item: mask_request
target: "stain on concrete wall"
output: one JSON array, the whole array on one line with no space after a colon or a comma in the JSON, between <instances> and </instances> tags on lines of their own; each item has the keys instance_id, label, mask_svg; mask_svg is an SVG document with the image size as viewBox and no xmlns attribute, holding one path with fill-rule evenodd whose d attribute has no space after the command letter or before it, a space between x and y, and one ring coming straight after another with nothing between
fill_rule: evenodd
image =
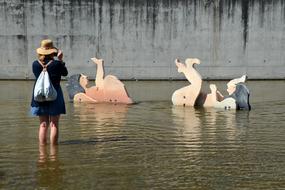
<instances>
[{"instance_id":1,"label":"stain on concrete wall","mask_svg":"<svg viewBox=\"0 0 285 190\"><path fill-rule=\"evenodd\" d=\"M281 0L61 0L0 0L0 78L11 79L17 78L21 79L32 78L31 63L36 57L35 50L43 38L51 38L59 48L62 48L70 73L84 73L94 78L96 68L90 61L90 57L97 56L105 59L106 65L106 73L112 73L123 79L176 79L185 78L177 72L174 63L176 57L183 59L190 57L197 57L201 59L202 63L198 68L204 78L216 79L231 78L244 74L248 74L249 78L284 78L285 74L284 52L285 36L285 2Z\"/></svg>"}]
</instances>

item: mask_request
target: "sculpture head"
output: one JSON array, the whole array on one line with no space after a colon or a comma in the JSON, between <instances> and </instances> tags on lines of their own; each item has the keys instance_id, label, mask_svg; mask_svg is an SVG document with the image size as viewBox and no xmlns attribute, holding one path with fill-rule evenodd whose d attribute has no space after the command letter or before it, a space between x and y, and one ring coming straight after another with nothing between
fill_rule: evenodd
<instances>
[{"instance_id":1,"label":"sculpture head","mask_svg":"<svg viewBox=\"0 0 285 190\"><path fill-rule=\"evenodd\" d=\"M67 90L69 95L70 100L73 101L74 96L79 93L85 93L85 91L83 87L80 83L81 77L82 79L82 74L77 74L73 75L69 77L67 82L66 85ZM87 80L83 78L82 81L83 81Z\"/></svg>"},{"instance_id":2,"label":"sculpture head","mask_svg":"<svg viewBox=\"0 0 285 190\"><path fill-rule=\"evenodd\" d=\"M79 81L80 85L84 88L87 86L89 81L87 76L82 74L80 74Z\"/></svg>"}]
</instances>

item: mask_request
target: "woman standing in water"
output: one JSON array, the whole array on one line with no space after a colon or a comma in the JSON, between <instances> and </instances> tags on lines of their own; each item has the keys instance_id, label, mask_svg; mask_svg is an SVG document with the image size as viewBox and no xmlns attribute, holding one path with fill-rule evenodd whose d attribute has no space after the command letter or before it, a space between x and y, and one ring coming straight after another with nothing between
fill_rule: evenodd
<instances>
[{"instance_id":1,"label":"woman standing in water","mask_svg":"<svg viewBox=\"0 0 285 190\"><path fill-rule=\"evenodd\" d=\"M38 60L34 61L32 65L32 68L36 81L45 66L50 77L51 82L57 92L57 98L53 101L36 102L32 97L31 106L31 113L35 116L39 116L40 123L39 130L39 144L44 146L47 142L47 136L49 126L50 128L50 144L55 146L58 142L58 129L60 114L66 114L64 99L60 84L61 76L67 76L68 72L63 61L63 56L62 52L53 46L52 40L48 39L41 41L41 47L36 50L38 56ZM58 60L53 59L57 56Z\"/></svg>"}]
</instances>

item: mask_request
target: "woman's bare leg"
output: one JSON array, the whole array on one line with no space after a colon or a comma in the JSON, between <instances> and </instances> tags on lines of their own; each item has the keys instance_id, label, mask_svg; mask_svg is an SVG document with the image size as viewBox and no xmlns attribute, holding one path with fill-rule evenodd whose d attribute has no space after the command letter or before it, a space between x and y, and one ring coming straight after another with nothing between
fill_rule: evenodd
<instances>
[{"instance_id":1,"label":"woman's bare leg","mask_svg":"<svg viewBox=\"0 0 285 190\"><path fill-rule=\"evenodd\" d=\"M192 59L188 58L187 60L186 58L185 64L181 63L177 58L175 61L176 65L178 69L178 72L180 72L184 74L187 79L191 84L192 85L196 86L197 84L198 88L200 86L199 90L200 90L202 83L202 78L201 76L196 70L193 66L195 64L200 64L200 61L197 59Z\"/></svg>"},{"instance_id":2,"label":"woman's bare leg","mask_svg":"<svg viewBox=\"0 0 285 190\"><path fill-rule=\"evenodd\" d=\"M202 80L200 75L195 69L193 66L194 64L198 64L201 62L197 59L188 59L186 60L186 64L181 63L177 58L175 62L178 69L178 72L183 73L187 79L191 84L175 91L172 96L172 101L174 105L181 105L194 106L197 98L200 93L202 84Z\"/></svg>"},{"instance_id":3,"label":"woman's bare leg","mask_svg":"<svg viewBox=\"0 0 285 190\"><path fill-rule=\"evenodd\" d=\"M39 132L39 145L46 145L47 141L47 135L49 120L49 116L39 116L40 123Z\"/></svg>"},{"instance_id":4,"label":"woman's bare leg","mask_svg":"<svg viewBox=\"0 0 285 190\"><path fill-rule=\"evenodd\" d=\"M103 66L104 62L103 59L98 59L94 57L95 58L91 58L92 61L97 65L97 69L95 83L96 87L103 87L104 75L104 70Z\"/></svg>"},{"instance_id":5,"label":"woman's bare leg","mask_svg":"<svg viewBox=\"0 0 285 190\"><path fill-rule=\"evenodd\" d=\"M55 145L58 144L58 127L60 115L56 115L58 116L50 116L50 143L51 145Z\"/></svg>"}]
</instances>

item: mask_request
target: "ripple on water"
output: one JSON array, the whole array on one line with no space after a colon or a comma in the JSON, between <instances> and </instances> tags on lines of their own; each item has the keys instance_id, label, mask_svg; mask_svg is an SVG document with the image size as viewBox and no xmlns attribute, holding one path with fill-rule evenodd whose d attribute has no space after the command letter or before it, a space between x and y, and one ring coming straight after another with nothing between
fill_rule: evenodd
<instances>
[{"instance_id":1,"label":"ripple on water","mask_svg":"<svg viewBox=\"0 0 285 190\"><path fill-rule=\"evenodd\" d=\"M75 105L67 103L67 115L62 116L60 123L60 145L56 148L48 146L44 149L38 147L37 136L38 118L28 117L29 103L0 101L0 105L2 109L0 121L1 146L0 151L0 188L7 189L8 187L14 189L25 187L32 189L48 188L53 189L90 189L94 188L117 189L190 189L272 189L285 186L284 161L285 154L284 145L285 102L280 101L253 103L253 111L227 111L212 109L198 109L172 106L170 102L143 102L132 106L99 104Z\"/></svg>"}]
</instances>

